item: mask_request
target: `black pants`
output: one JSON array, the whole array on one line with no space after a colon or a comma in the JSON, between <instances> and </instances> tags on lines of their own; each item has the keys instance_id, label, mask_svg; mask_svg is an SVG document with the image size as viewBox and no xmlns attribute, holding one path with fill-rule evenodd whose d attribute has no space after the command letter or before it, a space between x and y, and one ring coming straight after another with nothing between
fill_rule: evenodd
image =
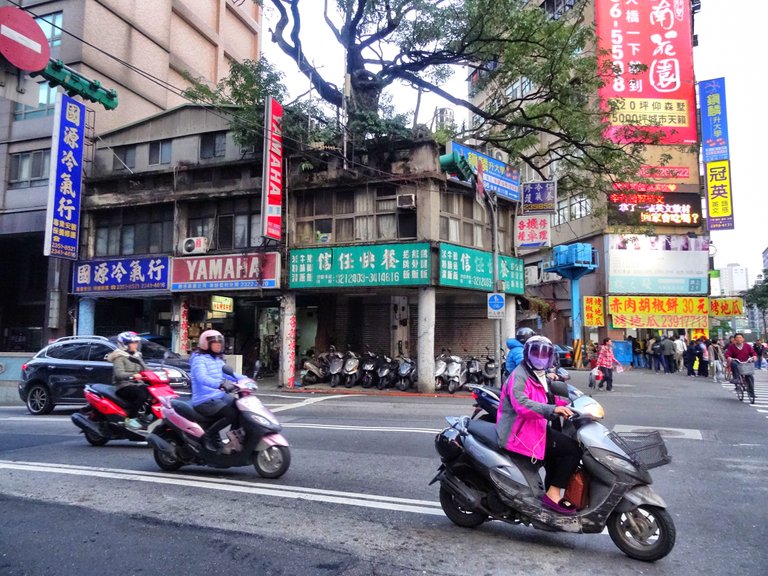
<instances>
[{"instance_id":1,"label":"black pants","mask_svg":"<svg viewBox=\"0 0 768 576\"><path fill-rule=\"evenodd\" d=\"M196 411L205 416L215 420L212 424L207 427L205 434L209 437L215 439L219 437L219 432L229 425L233 425L237 422L239 414L236 406L234 397L228 395L222 398L208 400L194 406Z\"/></svg>"},{"instance_id":2,"label":"black pants","mask_svg":"<svg viewBox=\"0 0 768 576\"><path fill-rule=\"evenodd\" d=\"M664 354L665 370L666 373L671 373L676 372L676 365L673 354L669 355Z\"/></svg>"},{"instance_id":3,"label":"black pants","mask_svg":"<svg viewBox=\"0 0 768 576\"><path fill-rule=\"evenodd\" d=\"M116 394L120 398L126 403L126 412L129 418L135 418L142 405L147 401L148 397L146 386L142 385L127 385L117 389Z\"/></svg>"},{"instance_id":4,"label":"black pants","mask_svg":"<svg viewBox=\"0 0 768 576\"><path fill-rule=\"evenodd\" d=\"M698 375L701 376L708 376L708 372L709 362L710 361L701 359L699 360Z\"/></svg>"},{"instance_id":5,"label":"black pants","mask_svg":"<svg viewBox=\"0 0 768 576\"><path fill-rule=\"evenodd\" d=\"M558 430L548 427L546 440L545 463L546 476L545 483L547 487L552 486L560 488L566 488L571 476L578 466L581 458L581 449L576 441Z\"/></svg>"},{"instance_id":6,"label":"black pants","mask_svg":"<svg viewBox=\"0 0 768 576\"><path fill-rule=\"evenodd\" d=\"M599 368L603 375L603 382L607 390L612 390L613 380L613 368L600 367Z\"/></svg>"}]
</instances>

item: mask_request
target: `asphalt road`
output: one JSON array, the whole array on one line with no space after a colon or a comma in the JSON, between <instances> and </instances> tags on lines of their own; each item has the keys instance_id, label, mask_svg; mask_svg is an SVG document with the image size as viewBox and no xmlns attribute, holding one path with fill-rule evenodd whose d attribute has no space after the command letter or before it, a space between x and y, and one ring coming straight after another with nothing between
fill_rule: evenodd
<instances>
[{"instance_id":1,"label":"asphalt road","mask_svg":"<svg viewBox=\"0 0 768 576\"><path fill-rule=\"evenodd\" d=\"M768 374L758 374L758 404L740 404L726 387L702 379L654 375L640 371L616 375L615 391L599 393L609 427L626 430L644 426L662 429L674 462L653 472L656 489L666 500L679 532L676 547L668 557L652 565L630 560L613 545L608 536L549 533L493 522L475 530L458 529L443 515L437 502L437 487L428 485L439 463L431 443L445 416L469 413L469 398L391 397L287 394L275 389L262 390L262 399L277 411L292 446L292 467L281 480L261 480L252 468L217 470L192 466L171 474L160 472L145 445L117 441L99 449L88 445L63 410L46 417L28 417L22 407L0 407L0 575L178 574L189 575L248 570L252 574L591 574L764 574L766 570L768 440ZM574 374L575 384L582 385L585 374Z\"/></svg>"}]
</instances>

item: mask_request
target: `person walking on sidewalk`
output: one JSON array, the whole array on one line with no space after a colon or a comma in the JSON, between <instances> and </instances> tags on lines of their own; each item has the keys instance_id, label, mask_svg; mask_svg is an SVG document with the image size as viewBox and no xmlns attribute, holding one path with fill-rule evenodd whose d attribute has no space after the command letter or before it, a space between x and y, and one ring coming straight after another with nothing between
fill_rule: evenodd
<instances>
[{"instance_id":1,"label":"person walking on sidewalk","mask_svg":"<svg viewBox=\"0 0 768 576\"><path fill-rule=\"evenodd\" d=\"M657 342L655 337L651 336L648 340L646 350L648 366L647 365L648 369L655 370L658 374L659 370L659 360L657 355L655 351L658 350L660 353L661 347L660 342Z\"/></svg>"},{"instance_id":2,"label":"person walking on sidewalk","mask_svg":"<svg viewBox=\"0 0 768 576\"><path fill-rule=\"evenodd\" d=\"M709 359L709 348L705 338L700 336L697 346L699 362L698 372L698 376L703 377L708 377Z\"/></svg>"},{"instance_id":3,"label":"person walking on sidewalk","mask_svg":"<svg viewBox=\"0 0 768 576\"><path fill-rule=\"evenodd\" d=\"M724 353L721 344L717 341L709 341L709 355L713 370L713 381L717 383L721 381L725 381L724 366L723 368L724 360Z\"/></svg>"},{"instance_id":4,"label":"person walking on sidewalk","mask_svg":"<svg viewBox=\"0 0 768 576\"><path fill-rule=\"evenodd\" d=\"M614 356L612 342L610 338L605 338L599 352L598 357L597 365L603 375L603 381L605 384L607 391L612 391L613 383L613 369L614 365L621 365ZM599 386L602 387L602 382Z\"/></svg>"},{"instance_id":5,"label":"person walking on sidewalk","mask_svg":"<svg viewBox=\"0 0 768 576\"><path fill-rule=\"evenodd\" d=\"M696 373L694 367L696 360L698 351L695 341L690 341L685 353L684 360L685 366L687 370L687 377L695 377Z\"/></svg>"},{"instance_id":6,"label":"person walking on sidewalk","mask_svg":"<svg viewBox=\"0 0 768 576\"><path fill-rule=\"evenodd\" d=\"M680 372L683 370L684 364L683 357L686 350L686 344L682 336L678 335L674 337L674 343L675 349L674 356L674 360L676 367L676 371Z\"/></svg>"},{"instance_id":7,"label":"person walking on sidewalk","mask_svg":"<svg viewBox=\"0 0 768 576\"><path fill-rule=\"evenodd\" d=\"M665 374L670 374L676 371L676 365L674 362L675 345L673 340L668 337L664 337L661 344L662 348L663 360Z\"/></svg>"},{"instance_id":8,"label":"person walking on sidewalk","mask_svg":"<svg viewBox=\"0 0 768 576\"><path fill-rule=\"evenodd\" d=\"M762 369L763 358L765 353L765 349L762 340L758 338L753 345L753 348L757 356L755 368L759 370Z\"/></svg>"}]
</instances>

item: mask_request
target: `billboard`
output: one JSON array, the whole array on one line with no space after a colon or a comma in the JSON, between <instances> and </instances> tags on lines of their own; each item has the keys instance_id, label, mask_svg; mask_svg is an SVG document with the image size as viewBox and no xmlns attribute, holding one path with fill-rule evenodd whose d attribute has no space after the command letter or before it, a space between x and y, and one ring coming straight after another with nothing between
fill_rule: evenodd
<instances>
[{"instance_id":1,"label":"billboard","mask_svg":"<svg viewBox=\"0 0 768 576\"><path fill-rule=\"evenodd\" d=\"M734 219L730 167L729 160L708 162L705 166L705 173L707 190L708 224L709 230L731 230L735 228Z\"/></svg>"},{"instance_id":2,"label":"billboard","mask_svg":"<svg viewBox=\"0 0 768 576\"><path fill-rule=\"evenodd\" d=\"M514 242L516 247L524 249L533 249L551 246L551 224L549 215L522 215L515 218Z\"/></svg>"},{"instance_id":3,"label":"billboard","mask_svg":"<svg viewBox=\"0 0 768 576\"><path fill-rule=\"evenodd\" d=\"M501 198L512 201L520 201L520 176L518 170L501 161L479 152L473 149L451 141L447 145L447 153L455 152L464 157L472 168L478 167L478 163L482 163L482 183L485 190L494 193Z\"/></svg>"},{"instance_id":4,"label":"billboard","mask_svg":"<svg viewBox=\"0 0 768 576\"><path fill-rule=\"evenodd\" d=\"M535 181L522 184L523 192L523 213L555 213L557 202L557 181Z\"/></svg>"},{"instance_id":5,"label":"billboard","mask_svg":"<svg viewBox=\"0 0 768 576\"><path fill-rule=\"evenodd\" d=\"M606 136L614 142L642 142L660 144L692 144L697 142L696 102L693 69L690 0L651 0L643 2L621 2L617 0L596 0L596 18L600 66L605 82L599 93L608 124Z\"/></svg>"},{"instance_id":6,"label":"billboard","mask_svg":"<svg viewBox=\"0 0 768 576\"><path fill-rule=\"evenodd\" d=\"M264 141L262 184L262 236L273 240L280 241L282 224L282 191L283 171L282 162L283 158L282 135L283 106L271 97L265 102Z\"/></svg>"},{"instance_id":7,"label":"billboard","mask_svg":"<svg viewBox=\"0 0 768 576\"><path fill-rule=\"evenodd\" d=\"M701 116L701 140L703 159L705 163L729 159L729 151L727 117L725 87L724 77L710 80L699 82L699 88Z\"/></svg>"},{"instance_id":8,"label":"billboard","mask_svg":"<svg viewBox=\"0 0 768 576\"><path fill-rule=\"evenodd\" d=\"M150 256L148 257L130 257L118 259L86 260L78 262L73 271L73 294L90 294L103 295L127 292L160 292L169 290L170 264L170 258L166 256Z\"/></svg>"},{"instance_id":9,"label":"billboard","mask_svg":"<svg viewBox=\"0 0 768 576\"><path fill-rule=\"evenodd\" d=\"M171 287L173 291L189 292L194 291L245 290L280 287L280 255L277 251L244 255L232 255L174 258L173 261Z\"/></svg>"},{"instance_id":10,"label":"billboard","mask_svg":"<svg viewBox=\"0 0 768 576\"><path fill-rule=\"evenodd\" d=\"M608 310L612 318L611 326L615 328L671 328L702 329L708 327L708 321L709 303L707 297L671 297L667 298L634 296L608 296Z\"/></svg>"},{"instance_id":11,"label":"billboard","mask_svg":"<svg viewBox=\"0 0 768 576\"><path fill-rule=\"evenodd\" d=\"M606 270L607 276L608 292L614 294L658 294L662 295L707 294L708 288L709 252L709 239L702 237L689 237L685 235L660 235L656 236L611 234L605 236L608 258Z\"/></svg>"},{"instance_id":12,"label":"billboard","mask_svg":"<svg viewBox=\"0 0 768 576\"><path fill-rule=\"evenodd\" d=\"M84 105L60 92L57 96L54 118L52 146L50 158L49 189L43 255L68 259L77 260L80 220L80 204L82 188L82 172L86 109Z\"/></svg>"},{"instance_id":13,"label":"billboard","mask_svg":"<svg viewBox=\"0 0 768 576\"><path fill-rule=\"evenodd\" d=\"M439 285L486 291L493 291L493 253L446 243L440 243L440 268ZM524 294L524 268L522 259L502 255L498 256L498 279L504 283L504 292L512 294Z\"/></svg>"},{"instance_id":14,"label":"billboard","mask_svg":"<svg viewBox=\"0 0 768 576\"><path fill-rule=\"evenodd\" d=\"M617 191L608 194L608 207L607 216L609 225L627 225L638 226L650 224L678 227L697 227L702 223L701 198L697 193L636 192L631 191L621 192Z\"/></svg>"}]
</instances>

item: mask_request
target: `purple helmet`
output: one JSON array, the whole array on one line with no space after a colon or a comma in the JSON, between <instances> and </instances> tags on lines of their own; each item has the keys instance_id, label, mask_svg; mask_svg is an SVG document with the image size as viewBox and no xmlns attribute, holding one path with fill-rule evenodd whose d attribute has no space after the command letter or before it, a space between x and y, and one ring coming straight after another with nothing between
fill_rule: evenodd
<instances>
[{"instance_id":1,"label":"purple helmet","mask_svg":"<svg viewBox=\"0 0 768 576\"><path fill-rule=\"evenodd\" d=\"M534 370L545 370L551 368L555 363L555 347L549 339L543 336L532 336L526 340L523 350L524 361L528 363Z\"/></svg>"}]
</instances>

